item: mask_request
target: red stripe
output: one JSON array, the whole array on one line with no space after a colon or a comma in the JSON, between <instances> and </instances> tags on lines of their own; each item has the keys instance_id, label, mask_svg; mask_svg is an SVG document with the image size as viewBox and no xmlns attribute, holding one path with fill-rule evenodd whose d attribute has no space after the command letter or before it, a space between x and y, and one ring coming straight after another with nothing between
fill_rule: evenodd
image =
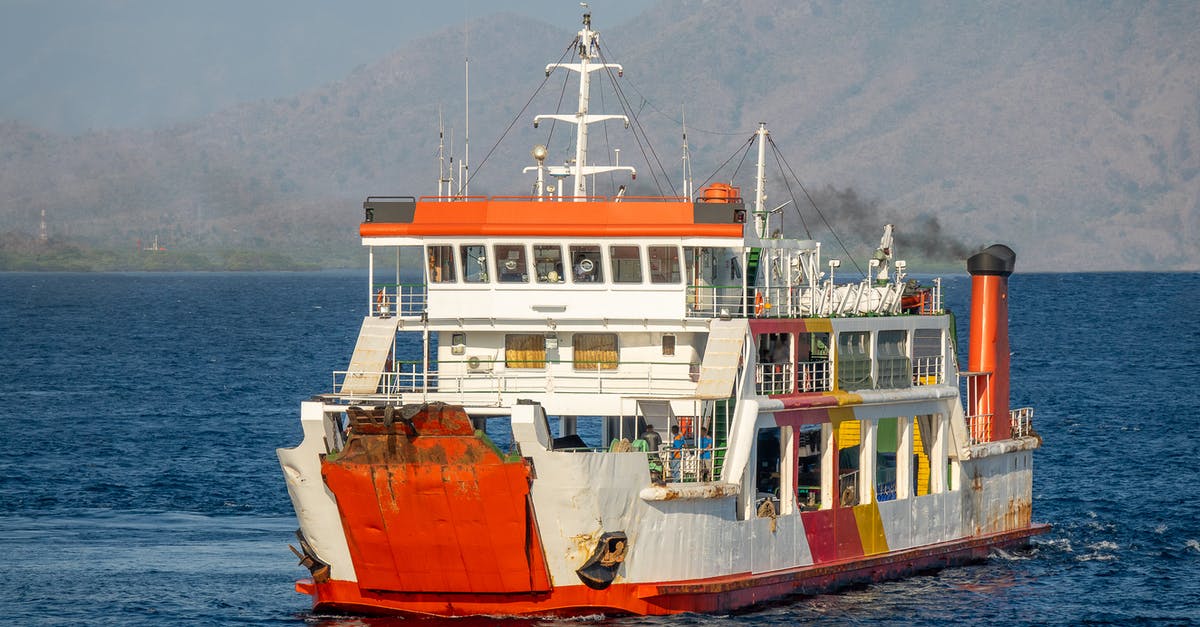
<instances>
[{"instance_id":1,"label":"red stripe","mask_svg":"<svg viewBox=\"0 0 1200 627\"><path fill-rule=\"evenodd\" d=\"M916 572L984 559L992 547L1006 547L1023 544L1032 536L1047 532L1049 525L1034 525L1027 528L933 545L864 558L841 560L823 564L754 575L746 573L699 580L658 584L615 584L600 592L581 585L559 586L544 594L410 594L373 592L348 581L333 581L317 584L308 579L297 582L297 591L313 595L314 610L383 615L391 614L453 616L493 615L537 615L576 616L614 612L658 615L685 612L716 612L737 609L793 593L815 594L859 582L872 582L899 578Z\"/></svg>"}]
</instances>

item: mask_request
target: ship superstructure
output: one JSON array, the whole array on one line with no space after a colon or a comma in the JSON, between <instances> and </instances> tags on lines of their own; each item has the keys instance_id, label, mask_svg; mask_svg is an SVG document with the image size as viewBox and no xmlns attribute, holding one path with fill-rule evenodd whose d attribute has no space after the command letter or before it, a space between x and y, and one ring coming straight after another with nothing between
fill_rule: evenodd
<instances>
[{"instance_id":1,"label":"ship superstructure","mask_svg":"<svg viewBox=\"0 0 1200 627\"><path fill-rule=\"evenodd\" d=\"M753 202L731 184L708 184L697 197L598 196L588 183L598 173L636 173L630 166L591 164L586 156L588 126L628 118L589 112L589 75L622 68L597 61L598 36L586 14L576 42L580 62L546 66L579 74L577 113L534 118L576 124L575 156L563 166L545 166L546 148L534 148L534 194L527 197L368 197L359 231L370 256L370 282L363 292L366 314L348 368L335 374L332 389L301 404L302 443L278 452L300 524L298 554L312 576L296 584L321 610L440 615L638 613L729 610L787 594L881 579L984 557L992 547L1020 544L1046 527L1031 523L1032 453L1040 444L1029 408L1008 409L1007 285L1016 257L1006 246L992 246L967 260L973 279L969 371L959 371L952 318L943 308L939 281L915 288L903 261L894 259L890 224L863 279L837 283L838 261L823 259L820 243L774 235L765 202L762 148L767 126L756 131L760 154Z\"/></svg>"}]
</instances>

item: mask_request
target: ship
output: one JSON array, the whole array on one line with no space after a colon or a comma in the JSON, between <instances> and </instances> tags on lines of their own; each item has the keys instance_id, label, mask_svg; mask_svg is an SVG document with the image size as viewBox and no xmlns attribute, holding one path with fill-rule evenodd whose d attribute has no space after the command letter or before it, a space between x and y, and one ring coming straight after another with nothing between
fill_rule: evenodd
<instances>
[{"instance_id":1,"label":"ship","mask_svg":"<svg viewBox=\"0 0 1200 627\"><path fill-rule=\"evenodd\" d=\"M819 241L784 237L765 201L765 123L750 138L759 151L752 199L731 182L714 182L683 196L598 195L596 175L636 177L635 167L588 156L588 127L630 117L590 112L591 76L620 76L624 68L605 59L586 11L569 62L546 65L546 75L563 70L579 86L577 111L533 118L574 126L573 157L547 166L547 147L534 147L531 195L485 197L451 193L366 197L359 230L369 263L362 324L346 370L333 373L332 388L300 403L301 444L276 450L299 525L293 550L308 573L294 584L318 612L421 616L568 616L730 611L797 594L815 594L986 559L995 551L1023 546L1049 526L1032 520L1032 453L1042 445L1029 407L1009 407L1008 286L1017 255L998 243L967 258L971 294L968 367L960 371L955 318L943 305L941 279L916 282L896 255L892 224L886 226L865 272L839 283L840 259L824 259Z\"/></svg>"}]
</instances>

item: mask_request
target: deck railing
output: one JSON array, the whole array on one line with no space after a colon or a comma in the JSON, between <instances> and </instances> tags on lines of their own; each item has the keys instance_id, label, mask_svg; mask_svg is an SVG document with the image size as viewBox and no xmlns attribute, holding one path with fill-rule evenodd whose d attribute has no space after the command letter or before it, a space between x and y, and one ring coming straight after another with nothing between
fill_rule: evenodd
<instances>
[{"instance_id":1,"label":"deck railing","mask_svg":"<svg viewBox=\"0 0 1200 627\"><path fill-rule=\"evenodd\" d=\"M917 386L928 385L935 385L944 382L943 357L940 355L934 356L916 357L912 359L913 384Z\"/></svg>"},{"instance_id":2,"label":"deck railing","mask_svg":"<svg viewBox=\"0 0 1200 627\"><path fill-rule=\"evenodd\" d=\"M380 382L375 396L394 400L406 394L437 394L449 401L467 403L492 402L504 394L555 393L567 394L576 393L668 396L683 396L695 393L696 384L691 374L691 365L685 363L621 362L616 370L507 369L501 373L494 371L497 364L504 364L503 360L463 360L455 361L430 362L428 371L424 371L422 362L395 362L394 369L377 372L337 371L333 373L333 394L340 395L348 375L378 377ZM450 364L463 364L450 373L444 367ZM547 361L548 366L574 363Z\"/></svg>"},{"instance_id":3,"label":"deck railing","mask_svg":"<svg viewBox=\"0 0 1200 627\"><path fill-rule=\"evenodd\" d=\"M375 283L372 288L373 292L371 315L382 317L398 316L403 317L410 317L419 316L426 311L427 303L427 286L423 283Z\"/></svg>"}]
</instances>

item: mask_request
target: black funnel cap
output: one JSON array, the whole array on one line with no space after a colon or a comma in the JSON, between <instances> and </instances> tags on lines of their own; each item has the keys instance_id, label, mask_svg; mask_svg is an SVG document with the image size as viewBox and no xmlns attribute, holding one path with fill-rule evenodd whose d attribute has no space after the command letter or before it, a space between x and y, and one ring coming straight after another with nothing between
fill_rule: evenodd
<instances>
[{"instance_id":1,"label":"black funnel cap","mask_svg":"<svg viewBox=\"0 0 1200 627\"><path fill-rule=\"evenodd\" d=\"M967 263L968 272L972 275L991 275L1007 277L1015 270L1015 252L1007 246L1000 244L995 244L968 258Z\"/></svg>"}]
</instances>

